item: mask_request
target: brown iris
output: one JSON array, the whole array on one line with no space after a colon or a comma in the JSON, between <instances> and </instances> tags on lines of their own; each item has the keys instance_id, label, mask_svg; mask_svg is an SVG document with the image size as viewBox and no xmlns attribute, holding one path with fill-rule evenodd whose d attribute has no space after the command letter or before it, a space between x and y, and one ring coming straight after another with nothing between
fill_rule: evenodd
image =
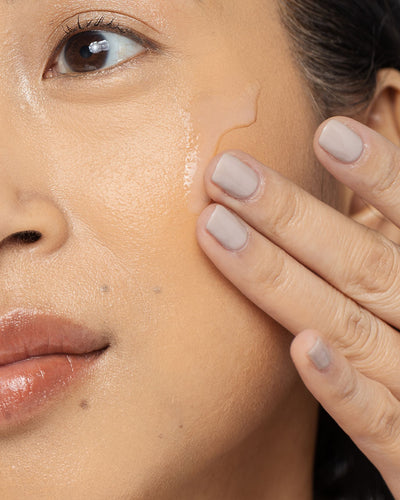
<instances>
[{"instance_id":1,"label":"brown iris","mask_svg":"<svg viewBox=\"0 0 400 500\"><path fill-rule=\"evenodd\" d=\"M69 39L65 46L64 53L65 60L70 69L74 72L82 72L98 70L103 67L107 59L108 50L104 44L106 41L104 36L98 31L85 31L74 36Z\"/></svg>"}]
</instances>

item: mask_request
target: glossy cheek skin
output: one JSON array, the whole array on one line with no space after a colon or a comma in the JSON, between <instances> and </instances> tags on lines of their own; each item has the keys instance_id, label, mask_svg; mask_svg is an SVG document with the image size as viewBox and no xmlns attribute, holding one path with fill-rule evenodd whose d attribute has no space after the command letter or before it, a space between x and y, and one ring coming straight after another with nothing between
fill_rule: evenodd
<instances>
[{"instance_id":1,"label":"glossy cheek skin","mask_svg":"<svg viewBox=\"0 0 400 500\"><path fill-rule=\"evenodd\" d=\"M210 464L262 426L270 437L279 435L282 443L291 436L284 416L277 424L273 417L285 406L298 416L291 424L295 430L302 422L295 405L307 401L288 356L291 336L256 308L219 274L200 250L195 239L196 210L193 204L206 202L200 173L213 154L228 148L240 148L291 177L311 191L316 191L321 175L310 167L311 153L303 145L311 143L314 124L304 86L292 64L274 9L266 11L264 2L255 2L252 11L239 1L230 15L217 10L169 9L165 3L166 29L178 50L171 56L153 55L130 67L98 80L46 81L28 87L23 66L10 74L9 62L0 55L1 117L2 144L6 151L2 195L11 200L13 191L30 192L50 214L56 205L62 236L52 253L2 252L2 284L5 289L5 305L33 306L63 314L110 333L112 344L90 379L29 425L2 438L0 494L24 495L28 491L68 499L68 491L99 498L116 498L124 494L143 498L166 487L164 498ZM219 137L210 137L205 108L223 89L227 89L225 101L215 112ZM244 110L228 119L218 114L231 103ZM188 175L188 158L195 158L194 170ZM88 403L85 412L80 405L82 399Z\"/></svg>"},{"instance_id":2,"label":"glossy cheek skin","mask_svg":"<svg viewBox=\"0 0 400 500\"><path fill-rule=\"evenodd\" d=\"M240 73L238 69L229 75L222 74L216 85L203 90L193 97L188 115L187 151L184 179L189 210L198 215L211 201L204 188L204 175L205 169L211 157L218 152L219 146L225 136L235 130L249 127L254 124L257 118L258 99L260 94L261 86L257 81L251 82L251 76L244 72ZM229 81L225 79L230 76Z\"/></svg>"}]
</instances>

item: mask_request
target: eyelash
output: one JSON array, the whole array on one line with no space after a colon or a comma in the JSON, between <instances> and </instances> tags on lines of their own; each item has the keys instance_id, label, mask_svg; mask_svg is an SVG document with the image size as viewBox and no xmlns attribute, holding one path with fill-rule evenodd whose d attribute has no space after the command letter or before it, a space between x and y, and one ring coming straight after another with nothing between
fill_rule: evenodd
<instances>
[{"instance_id":1,"label":"eyelash","mask_svg":"<svg viewBox=\"0 0 400 500\"><path fill-rule=\"evenodd\" d=\"M124 26L122 28L119 24L114 24L115 16L109 22L104 15L90 19L86 19L82 24L78 15L73 27L71 27L67 24L61 26L65 34L59 42L53 52L53 56L51 58L51 63L48 69L53 67L63 47L66 43L74 34L78 34L87 31L101 31L101 27L107 31L128 35L132 40L141 45L150 52L159 52L163 49L162 45L142 35L136 31ZM106 69L97 71L92 71L85 74L85 75L109 71L122 63Z\"/></svg>"}]
</instances>

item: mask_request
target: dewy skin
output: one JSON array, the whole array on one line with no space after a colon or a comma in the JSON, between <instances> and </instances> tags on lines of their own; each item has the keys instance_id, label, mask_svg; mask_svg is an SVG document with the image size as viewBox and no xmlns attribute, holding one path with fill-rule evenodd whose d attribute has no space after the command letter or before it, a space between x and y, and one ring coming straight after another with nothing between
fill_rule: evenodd
<instances>
[{"instance_id":1,"label":"dewy skin","mask_svg":"<svg viewBox=\"0 0 400 500\"><path fill-rule=\"evenodd\" d=\"M210 201L203 186L203 177L204 171L211 158L219 152L220 144L227 134L234 130L251 126L257 120L257 105L260 92L260 86L258 82L243 84L243 80L239 80L217 89L202 93L194 97L191 111L187 113L187 127L186 142L187 151L184 178L184 186L189 210L198 215Z\"/></svg>"}]
</instances>

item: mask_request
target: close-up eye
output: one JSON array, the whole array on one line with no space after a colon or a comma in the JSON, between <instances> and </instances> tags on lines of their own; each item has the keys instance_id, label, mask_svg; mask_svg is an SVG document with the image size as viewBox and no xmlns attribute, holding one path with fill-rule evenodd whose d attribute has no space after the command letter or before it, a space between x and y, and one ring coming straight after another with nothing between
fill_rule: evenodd
<instances>
[{"instance_id":1,"label":"close-up eye","mask_svg":"<svg viewBox=\"0 0 400 500\"><path fill-rule=\"evenodd\" d=\"M135 57L148 50L145 39L135 35L133 32L113 26L112 30L117 28L120 33L116 33L106 30L87 30L76 33L60 43L56 54L50 68L47 73L46 78L56 76L57 74L78 76L79 74L104 70L114 66L121 62ZM107 27L112 27L109 23Z\"/></svg>"}]
</instances>

